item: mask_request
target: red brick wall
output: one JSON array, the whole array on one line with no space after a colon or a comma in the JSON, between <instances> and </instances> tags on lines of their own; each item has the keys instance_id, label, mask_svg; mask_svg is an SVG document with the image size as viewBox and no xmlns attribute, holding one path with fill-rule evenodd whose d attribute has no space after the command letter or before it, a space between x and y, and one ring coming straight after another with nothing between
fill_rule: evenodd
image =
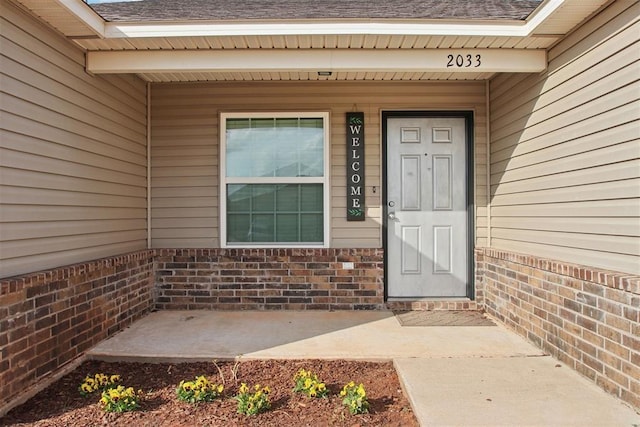
<instances>
[{"instance_id":1,"label":"red brick wall","mask_svg":"<svg viewBox=\"0 0 640 427\"><path fill-rule=\"evenodd\" d=\"M385 309L383 281L383 251L379 249L160 249L134 253L23 276L0 280L0 414L8 403L70 365L89 348L141 317L155 307L162 309L207 309L230 310L249 309L298 310ZM405 309L472 309L484 307L490 314L624 401L640 409L640 277L605 271L513 253L480 248L476 252L476 301L416 301ZM355 264L353 269L345 269L344 262Z\"/></svg>"},{"instance_id":2,"label":"red brick wall","mask_svg":"<svg viewBox=\"0 0 640 427\"><path fill-rule=\"evenodd\" d=\"M0 417L4 408L11 400L20 398L21 393L29 394L30 389L63 369L80 356L88 349L141 317L153 308L153 251L143 251L126 255L94 261L32 274L0 280Z\"/></svg>"},{"instance_id":3,"label":"red brick wall","mask_svg":"<svg viewBox=\"0 0 640 427\"><path fill-rule=\"evenodd\" d=\"M157 309L273 310L304 310L311 309L326 310L379 309L384 307L383 270L383 251L379 249L157 249L156 265ZM354 269L344 269L343 262L354 263Z\"/></svg>"},{"instance_id":4,"label":"red brick wall","mask_svg":"<svg viewBox=\"0 0 640 427\"><path fill-rule=\"evenodd\" d=\"M486 311L544 350L548 352L596 383L608 392L640 409L640 276L607 271L520 254L490 249L476 250L476 268L485 272L481 275L483 294Z\"/></svg>"}]
</instances>

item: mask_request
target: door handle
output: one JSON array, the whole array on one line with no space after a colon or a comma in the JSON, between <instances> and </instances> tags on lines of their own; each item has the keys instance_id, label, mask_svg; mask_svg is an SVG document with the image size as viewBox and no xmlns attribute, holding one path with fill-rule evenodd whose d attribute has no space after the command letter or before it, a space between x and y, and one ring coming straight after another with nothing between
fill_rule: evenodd
<instances>
[{"instance_id":1,"label":"door handle","mask_svg":"<svg viewBox=\"0 0 640 427\"><path fill-rule=\"evenodd\" d=\"M397 218L394 212L392 212L388 214L388 219L392 221L398 220L397 219Z\"/></svg>"}]
</instances>

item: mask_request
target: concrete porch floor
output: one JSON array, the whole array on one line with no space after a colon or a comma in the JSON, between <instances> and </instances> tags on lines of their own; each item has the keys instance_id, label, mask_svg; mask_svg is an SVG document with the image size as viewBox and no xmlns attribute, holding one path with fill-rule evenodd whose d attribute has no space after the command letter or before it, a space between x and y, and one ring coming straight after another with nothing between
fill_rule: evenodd
<instances>
[{"instance_id":1,"label":"concrete porch floor","mask_svg":"<svg viewBox=\"0 0 640 427\"><path fill-rule=\"evenodd\" d=\"M343 312L272 312L158 311L150 314L115 336L94 347L88 354L90 358L112 361L174 362L199 360L203 361L231 359L319 359L392 360L421 426L640 426L640 415L578 374L501 326L402 327L392 313L383 311Z\"/></svg>"}]
</instances>

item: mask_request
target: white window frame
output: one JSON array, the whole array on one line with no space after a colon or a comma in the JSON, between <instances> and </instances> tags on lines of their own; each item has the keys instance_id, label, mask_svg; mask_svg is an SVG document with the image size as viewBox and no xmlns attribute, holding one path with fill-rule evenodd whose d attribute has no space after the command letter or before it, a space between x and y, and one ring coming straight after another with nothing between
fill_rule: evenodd
<instances>
[{"instance_id":1,"label":"white window frame","mask_svg":"<svg viewBox=\"0 0 640 427\"><path fill-rule=\"evenodd\" d=\"M220 204L220 244L222 248L327 248L330 243L330 161L330 112L316 112L232 112L220 113L220 157ZM253 118L257 119L264 118L323 118L324 156L323 177L272 177L267 179L269 184L298 184L319 183L323 184L323 242L318 244L298 243L283 243L273 242L263 243L247 242L231 243L227 242L227 184L265 184L265 178L255 177L226 177L226 125L229 118Z\"/></svg>"}]
</instances>

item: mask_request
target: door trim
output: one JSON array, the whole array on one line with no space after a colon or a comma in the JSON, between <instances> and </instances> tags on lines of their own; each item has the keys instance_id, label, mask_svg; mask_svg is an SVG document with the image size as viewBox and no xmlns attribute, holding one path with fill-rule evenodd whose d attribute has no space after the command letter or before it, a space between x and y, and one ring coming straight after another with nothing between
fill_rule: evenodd
<instances>
[{"instance_id":1,"label":"door trim","mask_svg":"<svg viewBox=\"0 0 640 427\"><path fill-rule=\"evenodd\" d=\"M388 215L387 192L387 151L388 143L387 139L388 119L393 118L463 118L465 122L466 148L465 159L465 180L466 184L467 228L468 237L466 250L468 258L467 273L468 278L467 289L467 298L475 301L475 281L474 266L475 262L473 249L475 245L475 230L474 175L474 113L470 110L406 110L401 111L382 111L382 200L382 230L384 258L384 300L388 301Z\"/></svg>"}]
</instances>

